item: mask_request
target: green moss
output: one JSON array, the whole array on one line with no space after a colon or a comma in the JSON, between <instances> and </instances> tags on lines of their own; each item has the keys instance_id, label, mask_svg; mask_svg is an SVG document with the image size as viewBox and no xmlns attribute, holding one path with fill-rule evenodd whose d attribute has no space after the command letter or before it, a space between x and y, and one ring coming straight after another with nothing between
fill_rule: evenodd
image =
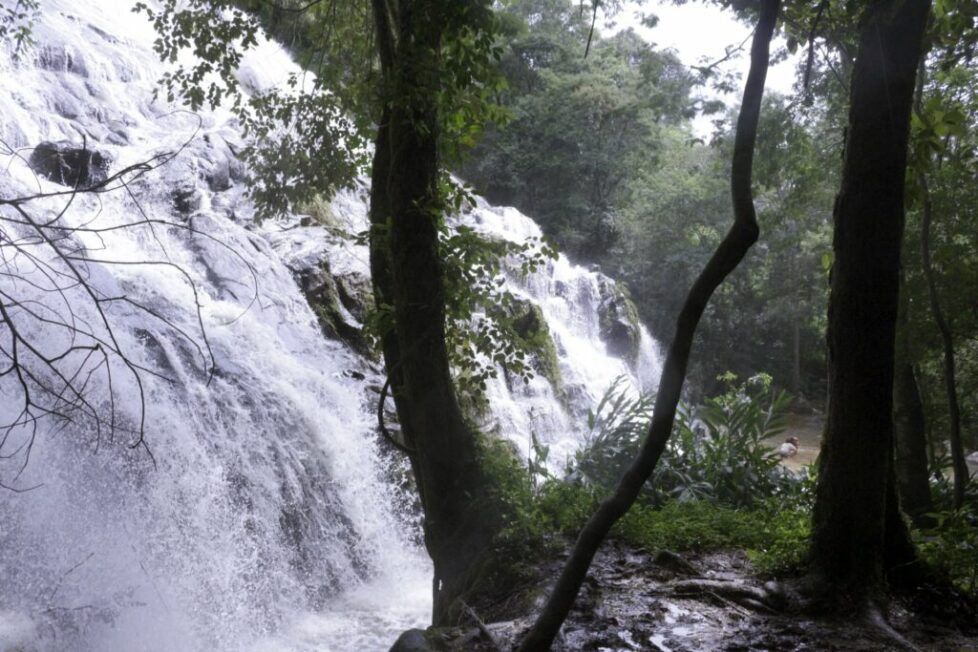
<instances>
[{"instance_id":1,"label":"green moss","mask_svg":"<svg viewBox=\"0 0 978 652\"><path fill-rule=\"evenodd\" d=\"M520 347L531 355L531 365L534 371L548 380L558 395L563 395L563 384L557 351L548 325L540 307L530 301L517 301L512 317L512 327L519 341Z\"/></svg>"},{"instance_id":2,"label":"green moss","mask_svg":"<svg viewBox=\"0 0 978 652\"><path fill-rule=\"evenodd\" d=\"M353 321L344 317L343 309L361 319L366 317L366 306L359 304L360 298L344 279L338 280L332 276L327 263L323 261L320 270L300 274L299 281L308 302L316 317L324 334L331 339L339 339L345 342L361 353L368 355L372 353L369 340L362 328Z\"/></svg>"},{"instance_id":3,"label":"green moss","mask_svg":"<svg viewBox=\"0 0 978 652\"><path fill-rule=\"evenodd\" d=\"M635 334L636 347L634 352L634 356L637 361L639 352L641 336L641 323L639 318L638 309L633 300L628 286L620 281L616 281L615 287L621 296L624 304L625 316L631 326L632 330Z\"/></svg>"},{"instance_id":4,"label":"green moss","mask_svg":"<svg viewBox=\"0 0 978 652\"><path fill-rule=\"evenodd\" d=\"M476 431L481 469L489 480L486 485L487 490L473 503L472 508L497 525L491 546L474 571L467 595L472 597L466 601L487 619L503 620L515 617L525 612L530 606L530 589L539 583L539 570L542 564L553 557L557 550L537 512L533 484L515 446L507 440Z\"/></svg>"},{"instance_id":5,"label":"green moss","mask_svg":"<svg viewBox=\"0 0 978 652\"><path fill-rule=\"evenodd\" d=\"M633 506L612 530L611 537L633 547L654 550L701 552L724 549L744 549L757 570L763 574L790 573L802 568L807 553L810 530L810 513L803 509L789 509L772 499L751 510L742 510L704 500L679 502L674 500L659 508L638 504ZM571 538L576 536L603 497L594 488L551 480L540 492L535 513L541 528L546 532Z\"/></svg>"},{"instance_id":6,"label":"green moss","mask_svg":"<svg viewBox=\"0 0 978 652\"><path fill-rule=\"evenodd\" d=\"M327 274L323 278L324 282L313 291L307 293L307 299L317 317L321 327L328 336L339 337L339 326L342 322L338 289L333 278Z\"/></svg>"},{"instance_id":7,"label":"green moss","mask_svg":"<svg viewBox=\"0 0 978 652\"><path fill-rule=\"evenodd\" d=\"M783 509L772 500L753 510L741 510L707 501L670 502L660 509L638 506L629 511L616 527L615 535L628 544L652 550L662 549L699 552L722 549L742 549L746 551L758 570L763 573L788 572L802 565L806 554L810 519L807 511Z\"/></svg>"},{"instance_id":8,"label":"green moss","mask_svg":"<svg viewBox=\"0 0 978 652\"><path fill-rule=\"evenodd\" d=\"M309 217L302 223L307 226L316 225L325 228L332 233L345 236L347 235L341 223L334 213L330 201L321 195L316 194L312 199L299 203L296 207L296 213Z\"/></svg>"}]
</instances>

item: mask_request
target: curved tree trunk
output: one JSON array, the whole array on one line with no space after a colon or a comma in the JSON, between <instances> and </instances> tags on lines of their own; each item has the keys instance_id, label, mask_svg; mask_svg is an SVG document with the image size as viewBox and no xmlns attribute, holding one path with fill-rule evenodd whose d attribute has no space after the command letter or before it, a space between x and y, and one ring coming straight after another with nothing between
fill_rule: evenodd
<instances>
[{"instance_id":1,"label":"curved tree trunk","mask_svg":"<svg viewBox=\"0 0 978 652\"><path fill-rule=\"evenodd\" d=\"M882 589L888 550L912 550L905 529L892 522L899 514L892 491L894 343L897 316L901 243L904 223L904 185L910 117L917 69L930 0L877 0L867 6L861 25L859 51L853 71L848 128L841 189L835 203L833 249L835 253L829 307L828 341L830 368L830 401L813 516L812 561L815 574L850 596L864 597Z\"/></svg>"},{"instance_id":2,"label":"curved tree trunk","mask_svg":"<svg viewBox=\"0 0 978 652\"><path fill-rule=\"evenodd\" d=\"M393 314L393 330L384 337L383 350L401 427L408 446L424 509L425 546L434 563L432 624L453 624L487 554L498 523L497 513L490 503L489 480L481 465L476 433L465 423L451 376L445 334L444 276L438 238L439 222L444 212L439 193L439 117L437 84L446 8L435 0L373 1L384 88L384 115L377 134L371 193L371 265L377 302Z\"/></svg>"},{"instance_id":3,"label":"curved tree trunk","mask_svg":"<svg viewBox=\"0 0 978 652\"><path fill-rule=\"evenodd\" d=\"M731 183L735 221L733 225L688 294L678 320L676 332L666 357L649 433L638 455L626 471L613 495L603 502L585 525L544 608L519 648L520 652L537 652L549 649L576 598L594 555L611 528L629 509L657 464L671 433L675 414L685 376L695 330L711 295L731 271L736 268L758 236L751 186L753 154L764 84L769 61L769 47L780 6L780 0L763 0L752 46L750 67L736 133Z\"/></svg>"},{"instance_id":4,"label":"curved tree trunk","mask_svg":"<svg viewBox=\"0 0 978 652\"><path fill-rule=\"evenodd\" d=\"M918 177L918 182L923 192L923 199L921 233L921 253L929 300L934 319L941 336L944 361L944 377L950 423L949 436L953 475L954 506L959 509L964 503L965 491L970 475L965 456L961 432L961 416L956 384L956 362L952 334L940 304L930 250L930 235L933 211L929 186L926 175L922 173Z\"/></svg>"}]
</instances>

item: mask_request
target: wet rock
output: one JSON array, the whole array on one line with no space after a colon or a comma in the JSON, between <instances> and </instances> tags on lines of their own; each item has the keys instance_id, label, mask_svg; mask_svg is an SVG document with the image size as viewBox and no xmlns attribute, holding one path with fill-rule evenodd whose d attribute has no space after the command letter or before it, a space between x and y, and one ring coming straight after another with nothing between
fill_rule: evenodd
<instances>
[{"instance_id":1,"label":"wet rock","mask_svg":"<svg viewBox=\"0 0 978 652\"><path fill-rule=\"evenodd\" d=\"M351 275L333 278L328 260L322 260L318 266L293 271L297 280L325 335L330 338L342 340L359 352L369 355L370 347L361 320L365 317L367 309L366 281L358 280Z\"/></svg>"},{"instance_id":2,"label":"wet rock","mask_svg":"<svg viewBox=\"0 0 978 652\"><path fill-rule=\"evenodd\" d=\"M562 394L563 381L560 369L558 352L544 314L538 305L529 300L515 299L510 312L513 328L522 348L531 353L530 364L534 371L548 380L553 388L558 394Z\"/></svg>"},{"instance_id":3,"label":"wet rock","mask_svg":"<svg viewBox=\"0 0 978 652\"><path fill-rule=\"evenodd\" d=\"M201 165L201 174L209 189L215 193L221 193L231 188L234 181L241 181L245 173L243 165L225 136L220 133L204 134L202 142L198 148Z\"/></svg>"},{"instance_id":4,"label":"wet rock","mask_svg":"<svg viewBox=\"0 0 978 652\"><path fill-rule=\"evenodd\" d=\"M369 309L373 302L373 296L372 283L368 277L351 273L335 276L340 301L343 306L358 322L362 323L366 320Z\"/></svg>"},{"instance_id":5,"label":"wet rock","mask_svg":"<svg viewBox=\"0 0 978 652\"><path fill-rule=\"evenodd\" d=\"M419 629L411 629L402 633L391 648L389 652L433 652L438 649L432 646L428 640L424 631Z\"/></svg>"},{"instance_id":6,"label":"wet rock","mask_svg":"<svg viewBox=\"0 0 978 652\"><path fill-rule=\"evenodd\" d=\"M82 77L88 77L89 73L85 60L81 53L61 45L43 45L37 49L36 64L40 68L57 72L67 72L76 74Z\"/></svg>"},{"instance_id":7,"label":"wet rock","mask_svg":"<svg viewBox=\"0 0 978 652\"><path fill-rule=\"evenodd\" d=\"M210 189L214 192L221 192L231 188L230 171L229 163L226 158L222 158L214 163L212 169L205 175L205 179Z\"/></svg>"},{"instance_id":8,"label":"wet rock","mask_svg":"<svg viewBox=\"0 0 978 652\"><path fill-rule=\"evenodd\" d=\"M77 120L81 114L78 108L78 104L70 98L59 98L54 101L53 107L57 113L59 115L69 120Z\"/></svg>"},{"instance_id":9,"label":"wet rock","mask_svg":"<svg viewBox=\"0 0 978 652\"><path fill-rule=\"evenodd\" d=\"M616 283L609 278L603 278L600 284L601 298L598 308L600 335L605 344L609 354L623 359L633 366L637 363L641 344L641 333L637 310L625 287Z\"/></svg>"},{"instance_id":10,"label":"wet rock","mask_svg":"<svg viewBox=\"0 0 978 652\"><path fill-rule=\"evenodd\" d=\"M108 171L112 160L110 155L104 152L62 141L57 143L51 142L41 142L33 151L27 164L38 174L52 181L66 186L86 189L104 181L108 176Z\"/></svg>"},{"instance_id":11,"label":"wet rock","mask_svg":"<svg viewBox=\"0 0 978 652\"><path fill-rule=\"evenodd\" d=\"M202 195L197 188L190 186L184 186L173 189L172 196L174 209L179 213L185 215L189 215L199 210L203 201Z\"/></svg>"}]
</instances>

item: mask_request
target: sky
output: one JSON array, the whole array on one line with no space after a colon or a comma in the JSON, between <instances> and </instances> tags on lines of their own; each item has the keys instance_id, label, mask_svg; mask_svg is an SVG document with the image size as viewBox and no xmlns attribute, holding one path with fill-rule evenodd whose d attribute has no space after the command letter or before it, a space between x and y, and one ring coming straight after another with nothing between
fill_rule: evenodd
<instances>
[{"instance_id":1,"label":"sky","mask_svg":"<svg viewBox=\"0 0 978 652\"><path fill-rule=\"evenodd\" d=\"M735 20L732 12L726 12L715 6L693 2L680 6L674 6L666 0L647 0L640 8L631 2L615 20L616 28L632 27L648 41L660 48L672 48L686 65L699 65L705 60L711 63L725 57L725 47L736 47L750 37L752 28ZM766 88L786 94L791 92L798 55L771 66L768 72ZM745 80L749 64L749 52L750 44L748 40L742 52L723 64L725 69L740 72ZM712 133L712 116L699 116L692 124L697 135L704 137ZM660 17L656 27L649 29L640 24L641 13L651 13ZM729 95L721 97L728 105L739 103L739 90L737 96ZM784 40L778 38L771 49L784 46ZM717 97L708 91L706 97Z\"/></svg>"}]
</instances>

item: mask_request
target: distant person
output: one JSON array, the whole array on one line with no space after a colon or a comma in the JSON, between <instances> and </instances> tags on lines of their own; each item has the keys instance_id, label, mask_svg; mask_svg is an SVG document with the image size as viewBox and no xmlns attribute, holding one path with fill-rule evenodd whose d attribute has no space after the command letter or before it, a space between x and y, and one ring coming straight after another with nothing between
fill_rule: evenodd
<instances>
[{"instance_id":1,"label":"distant person","mask_svg":"<svg viewBox=\"0 0 978 652\"><path fill-rule=\"evenodd\" d=\"M787 458L795 456L797 454L799 446L799 439L793 436L788 438L787 438L785 442L781 444L778 450L779 455L783 458Z\"/></svg>"}]
</instances>

